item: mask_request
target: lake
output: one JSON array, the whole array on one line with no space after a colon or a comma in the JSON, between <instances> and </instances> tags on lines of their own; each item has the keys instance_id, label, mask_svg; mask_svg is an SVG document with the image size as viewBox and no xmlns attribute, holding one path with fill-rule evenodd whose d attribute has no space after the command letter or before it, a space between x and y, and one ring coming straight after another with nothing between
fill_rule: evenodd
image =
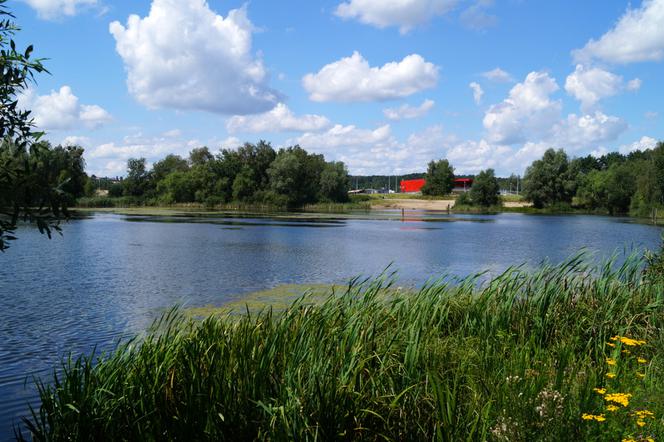
<instances>
[{"instance_id":1,"label":"lake","mask_svg":"<svg viewBox=\"0 0 664 442\"><path fill-rule=\"evenodd\" d=\"M35 399L31 376L48 376L63 355L112 348L119 337L144 331L156 316L176 303L188 306L221 305L247 293L289 283L341 283L356 275L377 275L390 265L399 272L400 282L418 284L443 274L466 275L487 269L492 275L521 262L533 267L543 260L558 262L585 247L600 259L629 248L659 248L661 228L634 222L630 219L580 215L554 216L515 214L483 215L445 215L420 212L408 214L403 220L398 212L333 216L292 215L283 217L222 215L200 216L133 216L99 213L64 224L63 235L49 241L32 228L19 228L18 239L0 259L0 440L12 438L12 423L27 412L26 401Z\"/></svg>"}]
</instances>

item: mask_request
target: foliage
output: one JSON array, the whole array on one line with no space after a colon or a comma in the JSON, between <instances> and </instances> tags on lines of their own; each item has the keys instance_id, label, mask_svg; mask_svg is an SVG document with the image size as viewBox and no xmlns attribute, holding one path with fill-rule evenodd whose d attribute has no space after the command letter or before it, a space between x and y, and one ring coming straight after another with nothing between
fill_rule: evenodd
<instances>
[{"instance_id":1,"label":"foliage","mask_svg":"<svg viewBox=\"0 0 664 442\"><path fill-rule=\"evenodd\" d=\"M426 182L422 189L422 193L425 195L435 195L437 196L449 194L452 190L454 186L454 170L453 168L446 159L435 161L431 161L428 166L426 177Z\"/></svg>"},{"instance_id":2,"label":"foliage","mask_svg":"<svg viewBox=\"0 0 664 442\"><path fill-rule=\"evenodd\" d=\"M152 171L152 178L158 183L165 179L170 173L179 172L185 172L189 170L189 162L178 155L170 154L163 159L153 164Z\"/></svg>"},{"instance_id":3,"label":"foliage","mask_svg":"<svg viewBox=\"0 0 664 442\"><path fill-rule=\"evenodd\" d=\"M531 200L536 208L539 208L556 203L571 203L573 197L575 193L575 183L574 178L570 172L569 161L565 152L561 149L557 151L552 149L548 149L541 160L536 160L527 169L524 178L524 193L527 199Z\"/></svg>"},{"instance_id":4,"label":"foliage","mask_svg":"<svg viewBox=\"0 0 664 442\"><path fill-rule=\"evenodd\" d=\"M610 214L619 213L627 213L629 210L632 196L636 190L636 171L626 163L614 163L606 171L592 170L581 179L577 194L580 199L583 206L591 209L602 208L606 208Z\"/></svg>"},{"instance_id":5,"label":"foliage","mask_svg":"<svg viewBox=\"0 0 664 442\"><path fill-rule=\"evenodd\" d=\"M313 203L318 199L321 174L325 166L323 155L309 154L298 145L279 151L274 161L268 170L270 182L270 189L277 195L285 196L288 206L294 206Z\"/></svg>"},{"instance_id":6,"label":"foliage","mask_svg":"<svg viewBox=\"0 0 664 442\"><path fill-rule=\"evenodd\" d=\"M345 166L342 162L329 162L325 164L320 176L319 189L319 200L323 201L342 202L348 201L348 190L350 186L350 182L348 176L348 172Z\"/></svg>"},{"instance_id":7,"label":"foliage","mask_svg":"<svg viewBox=\"0 0 664 442\"><path fill-rule=\"evenodd\" d=\"M489 169L480 172L475 178L472 186L469 192L472 204L485 207L494 206L500 204L500 195L499 197L500 188L493 169Z\"/></svg>"},{"instance_id":8,"label":"foliage","mask_svg":"<svg viewBox=\"0 0 664 442\"><path fill-rule=\"evenodd\" d=\"M41 232L50 236L52 229L58 230L57 222L66 212L66 202L62 195L64 191L60 186L66 185L66 181L58 182L44 178L38 179L33 168L41 166L39 161L49 155L45 152L47 146L34 144L43 135L35 130L28 110L23 110L18 107L18 95L27 88L29 82L34 80L34 75L46 71L40 60L32 58L33 47L29 46L23 51L18 49L13 38L16 32L20 30L12 21L13 16L6 7L6 0L0 0L0 185L0 252L8 247L8 241L15 239L14 232L19 219L35 222ZM60 171L52 170L54 174Z\"/></svg>"},{"instance_id":9,"label":"foliage","mask_svg":"<svg viewBox=\"0 0 664 442\"><path fill-rule=\"evenodd\" d=\"M130 158L127 162L127 176L123 181L123 187L124 189L123 194L126 196L143 196L149 188L150 182L150 177L148 172L145 158Z\"/></svg>"},{"instance_id":10,"label":"foliage","mask_svg":"<svg viewBox=\"0 0 664 442\"><path fill-rule=\"evenodd\" d=\"M25 424L34 440L312 440L481 440L504 441L612 440L630 437L664 438L664 304L662 279L642 280L642 260L631 257L624 265L607 264L593 269L580 255L557 266L546 265L531 272L516 267L482 284L475 276L461 281L439 280L414 291L397 288L394 280L353 281L320 305L305 297L278 315L269 310L242 316L212 317L201 322L188 321L173 313L165 316L144 339L131 341L104 357L85 356L65 361L59 375L47 384L40 383L41 406ZM620 368L609 384L607 374L615 371L605 361L615 356L615 349L605 344L615 335L643 340L638 356L648 361L639 367L639 379ZM633 395L619 425L583 420L583 413L603 414L608 402L594 390L601 387ZM642 431L631 414L646 409L654 414Z\"/></svg>"}]
</instances>

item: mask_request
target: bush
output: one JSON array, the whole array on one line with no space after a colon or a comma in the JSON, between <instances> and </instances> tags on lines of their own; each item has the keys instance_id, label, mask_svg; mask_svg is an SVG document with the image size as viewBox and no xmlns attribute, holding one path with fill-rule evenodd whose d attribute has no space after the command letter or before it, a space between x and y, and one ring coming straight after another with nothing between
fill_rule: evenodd
<instances>
[{"instance_id":1,"label":"bush","mask_svg":"<svg viewBox=\"0 0 664 442\"><path fill-rule=\"evenodd\" d=\"M455 205L472 205L473 203L469 192L464 192L460 194L459 195L456 199Z\"/></svg>"}]
</instances>

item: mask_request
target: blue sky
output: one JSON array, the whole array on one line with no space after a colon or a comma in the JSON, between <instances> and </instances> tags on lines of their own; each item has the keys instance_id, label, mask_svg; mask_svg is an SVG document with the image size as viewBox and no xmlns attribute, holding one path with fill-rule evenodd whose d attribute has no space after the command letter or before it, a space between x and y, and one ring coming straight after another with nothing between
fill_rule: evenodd
<instances>
[{"instance_id":1,"label":"blue sky","mask_svg":"<svg viewBox=\"0 0 664 442\"><path fill-rule=\"evenodd\" d=\"M192 147L233 148L245 141L270 140L275 148L297 143L307 149L346 163L352 174L399 174L425 170L428 160L447 157L459 173L473 173L492 166L500 176L522 171L548 147L564 148L572 156L649 148L663 138L664 58L664 0L622 1L420 0L227 1L223 0L10 0L9 5L22 29L18 41L35 45L35 55L46 58L51 75L44 75L19 99L53 143L77 143L85 147L89 174L122 176L128 157L146 157L151 163L170 153L185 155Z\"/></svg>"}]
</instances>

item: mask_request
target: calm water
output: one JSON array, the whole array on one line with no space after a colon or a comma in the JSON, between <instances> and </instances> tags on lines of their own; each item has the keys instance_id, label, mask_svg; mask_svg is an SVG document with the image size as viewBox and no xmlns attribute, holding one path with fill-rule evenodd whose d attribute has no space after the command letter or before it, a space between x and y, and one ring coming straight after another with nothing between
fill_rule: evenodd
<instances>
[{"instance_id":1,"label":"calm water","mask_svg":"<svg viewBox=\"0 0 664 442\"><path fill-rule=\"evenodd\" d=\"M338 283L356 275L376 275L392 262L403 280L416 283L444 273L463 275L484 269L496 273L510 265L524 263L535 265L546 258L558 262L585 246L602 258L628 247L658 248L661 229L617 218L582 216L535 216L508 213L494 216L463 215L439 218L424 214L408 220L344 219L315 220L311 219L142 217L99 214L88 219L73 221L64 226L64 236L49 241L31 229L22 229L11 249L0 257L0 441L12 437L12 423L26 413L26 402L34 397L30 376L48 374L64 354L112 347L120 336L143 331L162 310L177 303L193 306L224 303L245 293L285 283Z\"/></svg>"}]
</instances>

